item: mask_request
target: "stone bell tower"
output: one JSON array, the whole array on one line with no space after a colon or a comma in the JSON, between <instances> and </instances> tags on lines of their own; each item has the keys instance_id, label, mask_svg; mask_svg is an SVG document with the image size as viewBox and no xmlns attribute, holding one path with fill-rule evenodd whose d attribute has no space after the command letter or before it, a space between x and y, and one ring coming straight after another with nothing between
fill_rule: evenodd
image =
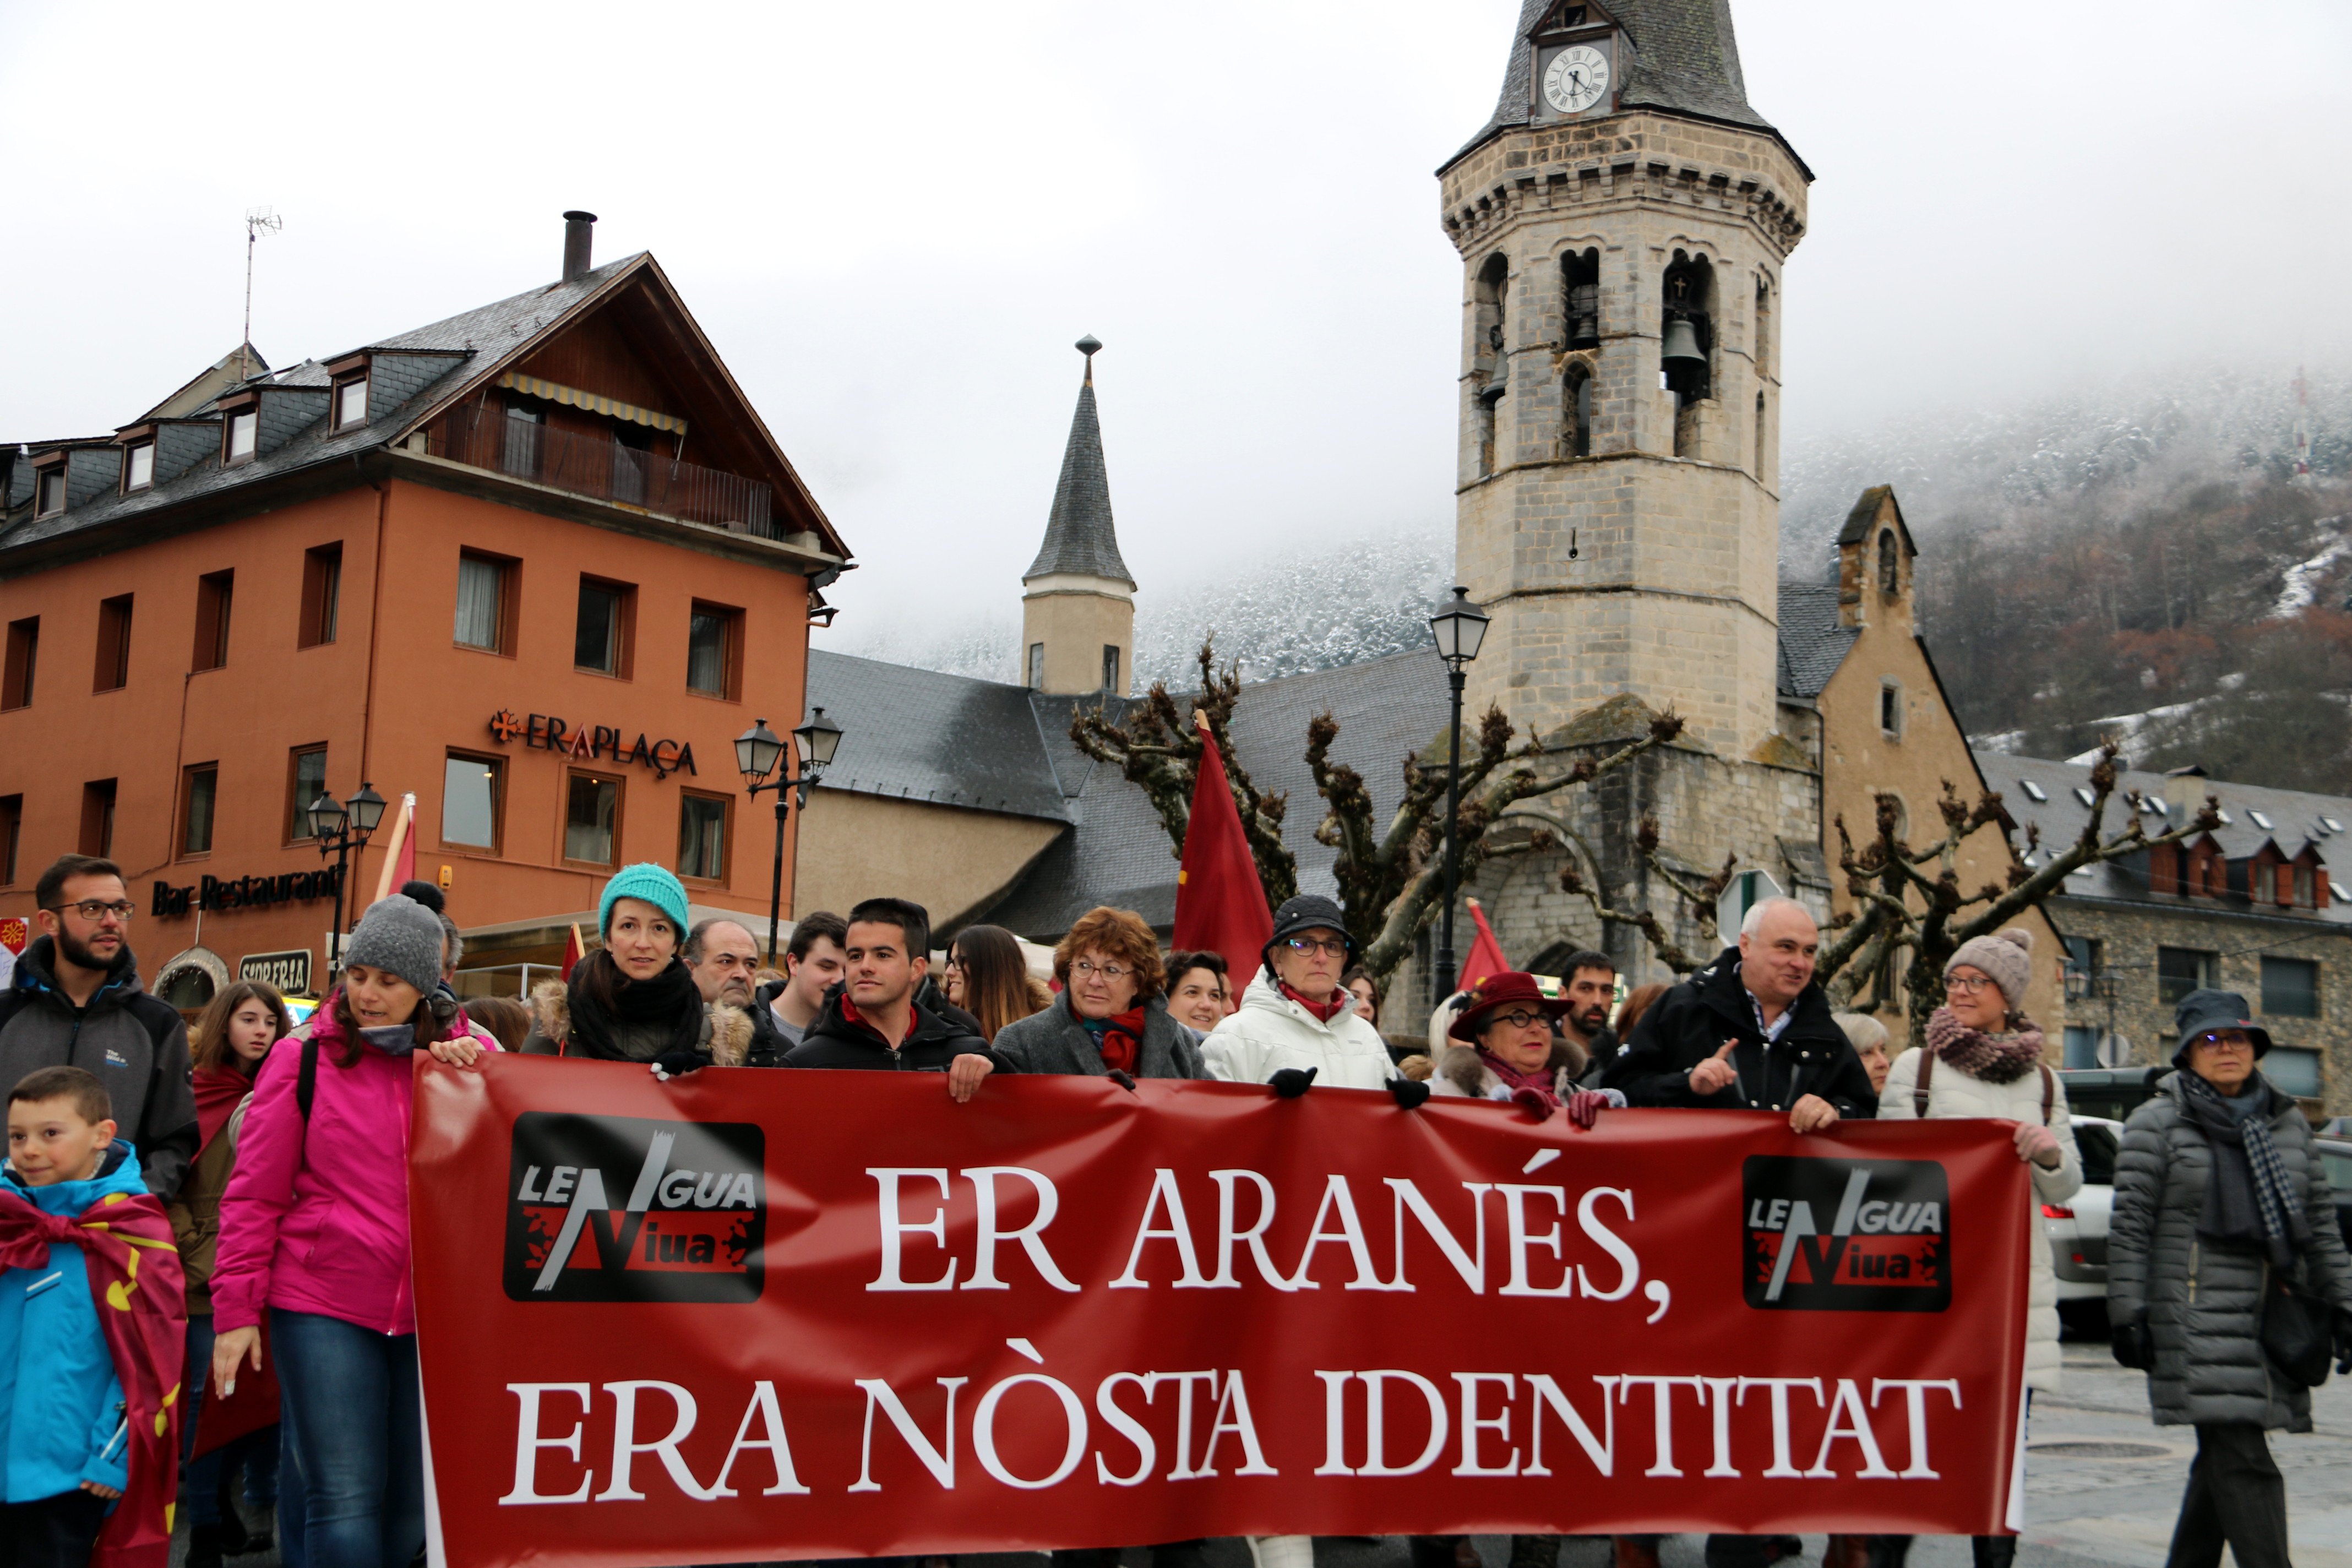
<instances>
[{"instance_id":1,"label":"stone bell tower","mask_svg":"<svg viewBox=\"0 0 2352 1568\"><path fill-rule=\"evenodd\" d=\"M1684 715L1689 743L1737 763L1769 746L1776 718L1779 373L1778 332L1783 263L1804 232L1806 164L1747 100L1727 0L1524 0L1494 118L1441 169L1444 226L1464 259L1456 577L1494 618L1484 656L1470 668L1470 710L1496 702L1525 732L1545 733L1621 693Z\"/></svg>"},{"instance_id":2,"label":"stone bell tower","mask_svg":"<svg viewBox=\"0 0 2352 1568\"><path fill-rule=\"evenodd\" d=\"M1089 334L1076 342L1087 366L1040 553L1024 574L1024 616L1021 677L1024 685L1044 693L1127 695L1131 679L1135 584L1118 549L1091 370L1093 356L1104 345Z\"/></svg>"}]
</instances>

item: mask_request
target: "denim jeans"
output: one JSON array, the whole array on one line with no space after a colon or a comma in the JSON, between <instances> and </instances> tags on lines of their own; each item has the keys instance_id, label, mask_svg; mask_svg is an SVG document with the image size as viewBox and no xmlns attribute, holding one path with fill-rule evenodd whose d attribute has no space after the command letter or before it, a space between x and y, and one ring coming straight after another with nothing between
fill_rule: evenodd
<instances>
[{"instance_id":1,"label":"denim jeans","mask_svg":"<svg viewBox=\"0 0 2352 1568\"><path fill-rule=\"evenodd\" d=\"M423 1465L415 1336L387 1336L335 1318L272 1308L271 1334L283 1395L283 1409L301 1477L308 1568L407 1568L424 1543Z\"/></svg>"},{"instance_id":2,"label":"denim jeans","mask_svg":"<svg viewBox=\"0 0 2352 1568\"><path fill-rule=\"evenodd\" d=\"M212 1314L192 1314L188 1320L185 1379L189 1394L182 1410L184 1515L193 1528L220 1523L224 1479L241 1464L244 1473L244 1498L248 1508L266 1516L275 1509L278 1500L278 1435L275 1426L251 1433L198 1457L192 1454L209 1377L215 1332Z\"/></svg>"}]
</instances>

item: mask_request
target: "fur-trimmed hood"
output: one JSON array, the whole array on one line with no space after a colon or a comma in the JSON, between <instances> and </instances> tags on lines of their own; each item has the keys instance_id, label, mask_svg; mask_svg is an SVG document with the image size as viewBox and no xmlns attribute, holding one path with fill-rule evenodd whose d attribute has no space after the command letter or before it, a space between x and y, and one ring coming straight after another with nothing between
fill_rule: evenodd
<instances>
[{"instance_id":1,"label":"fur-trimmed hood","mask_svg":"<svg viewBox=\"0 0 2352 1568\"><path fill-rule=\"evenodd\" d=\"M1433 1091L1479 1098L1494 1098L1502 1082L1471 1047L1454 1042L1440 1055L1433 1079ZM1587 1062L1584 1051L1565 1037L1556 1036L1546 1067L1552 1076L1555 1091L1564 1098L1574 1089Z\"/></svg>"},{"instance_id":2,"label":"fur-trimmed hood","mask_svg":"<svg viewBox=\"0 0 2352 1568\"><path fill-rule=\"evenodd\" d=\"M706 1004L701 1045L718 1067L737 1067L745 1063L755 1034L755 1021L745 1009L724 1004ZM560 1054L569 1033L568 984L561 979L550 979L534 985L528 1001L533 1016L533 1030L523 1049L533 1054Z\"/></svg>"}]
</instances>

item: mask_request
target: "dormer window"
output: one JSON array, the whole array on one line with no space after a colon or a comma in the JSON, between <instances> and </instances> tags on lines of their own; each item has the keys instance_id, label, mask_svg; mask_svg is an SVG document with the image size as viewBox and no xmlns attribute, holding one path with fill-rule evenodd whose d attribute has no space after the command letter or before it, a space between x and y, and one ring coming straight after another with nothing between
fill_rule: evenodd
<instances>
[{"instance_id":1,"label":"dormer window","mask_svg":"<svg viewBox=\"0 0 2352 1568\"><path fill-rule=\"evenodd\" d=\"M155 447L152 441L131 446L126 452L123 489L126 493L149 488L153 484Z\"/></svg>"},{"instance_id":2,"label":"dormer window","mask_svg":"<svg viewBox=\"0 0 2352 1568\"><path fill-rule=\"evenodd\" d=\"M2093 792L2088 786L2078 785L2074 788L2072 793L2085 808L2094 805L2095 797Z\"/></svg>"},{"instance_id":3,"label":"dormer window","mask_svg":"<svg viewBox=\"0 0 2352 1568\"><path fill-rule=\"evenodd\" d=\"M2249 808L2248 816L2256 826L2267 832L2273 830L2273 823L2266 814L2259 810Z\"/></svg>"},{"instance_id":4,"label":"dormer window","mask_svg":"<svg viewBox=\"0 0 2352 1568\"><path fill-rule=\"evenodd\" d=\"M368 419L369 379L363 374L339 382L335 385L333 428L337 431L348 430L366 424Z\"/></svg>"},{"instance_id":5,"label":"dormer window","mask_svg":"<svg viewBox=\"0 0 2352 1568\"><path fill-rule=\"evenodd\" d=\"M2046 792L2035 782L2029 780L2021 780L2021 788L2029 798L2037 803L2046 803L2048 799Z\"/></svg>"},{"instance_id":6,"label":"dormer window","mask_svg":"<svg viewBox=\"0 0 2352 1568\"><path fill-rule=\"evenodd\" d=\"M40 471L37 479L37 501L35 514L37 519L61 514L66 509L67 476L62 465Z\"/></svg>"},{"instance_id":7,"label":"dormer window","mask_svg":"<svg viewBox=\"0 0 2352 1568\"><path fill-rule=\"evenodd\" d=\"M257 409L248 408L228 416L225 435L224 466L233 466L251 461L257 452Z\"/></svg>"}]
</instances>

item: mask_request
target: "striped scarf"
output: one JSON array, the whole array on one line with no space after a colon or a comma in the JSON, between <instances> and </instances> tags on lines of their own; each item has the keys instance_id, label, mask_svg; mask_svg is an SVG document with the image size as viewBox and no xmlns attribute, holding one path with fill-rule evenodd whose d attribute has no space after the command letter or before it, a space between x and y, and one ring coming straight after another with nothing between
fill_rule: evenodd
<instances>
[{"instance_id":1,"label":"striped scarf","mask_svg":"<svg viewBox=\"0 0 2352 1568\"><path fill-rule=\"evenodd\" d=\"M2217 1089L2197 1073L2183 1070L2179 1076L2186 1110L2205 1134L2212 1151L2211 1172L2197 1228L2200 1236L2265 1247L2274 1268L2288 1268L2309 1235L2302 1205L2278 1152L2268 1121L2270 1086L2258 1076L2244 1091L2264 1097L2263 1108L2241 1121Z\"/></svg>"}]
</instances>

